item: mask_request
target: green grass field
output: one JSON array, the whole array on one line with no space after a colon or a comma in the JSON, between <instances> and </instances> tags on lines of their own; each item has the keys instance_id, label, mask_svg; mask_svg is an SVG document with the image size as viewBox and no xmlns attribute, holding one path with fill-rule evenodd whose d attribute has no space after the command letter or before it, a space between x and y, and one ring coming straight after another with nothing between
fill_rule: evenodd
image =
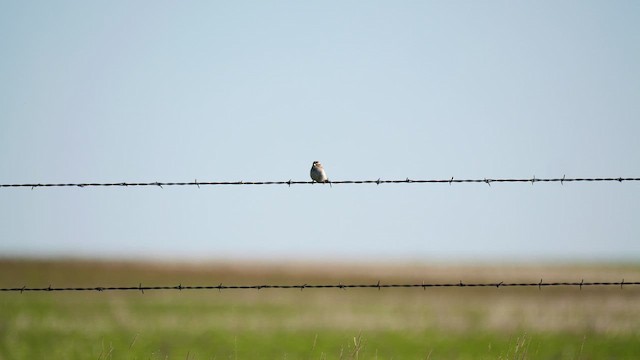
<instances>
[{"instance_id":1,"label":"green grass field","mask_svg":"<svg viewBox=\"0 0 640 360\"><path fill-rule=\"evenodd\" d=\"M444 359L640 359L640 287L629 286L622 289L618 287L552 288L499 288L366 289L244 290L211 290L124 292L0 292L0 359ZM33 261L0 259L0 287L129 286L248 284L260 284L381 283L437 282L554 281L640 281L640 266L605 265L545 266L464 266L299 264L239 263L204 264L118 263L79 261Z\"/></svg>"}]
</instances>

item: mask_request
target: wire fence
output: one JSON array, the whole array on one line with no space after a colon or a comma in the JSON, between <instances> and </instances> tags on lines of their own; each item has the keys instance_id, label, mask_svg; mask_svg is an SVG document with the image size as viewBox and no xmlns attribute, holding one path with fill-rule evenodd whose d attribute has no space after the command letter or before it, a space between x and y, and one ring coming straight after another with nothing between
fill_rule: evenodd
<instances>
[{"instance_id":1,"label":"wire fence","mask_svg":"<svg viewBox=\"0 0 640 360\"><path fill-rule=\"evenodd\" d=\"M474 283L465 283L461 281L456 283L431 283L383 284L379 281L375 284L320 284L276 285L267 284L261 285L225 285L189 286L178 285L174 286L143 286L140 282L139 286L119 287L55 287L49 286L44 288L26 287L0 288L0 292L50 292L73 291L136 291L173 290L250 290L273 289L340 289L344 290L358 288L380 289L397 288L439 288L536 287L540 290L544 287L578 287L581 291L582 287L605 286L609 287L618 286L622 289L626 286L639 286L640 282L628 282L624 280L616 282L553 282L520 283L504 282ZM437 179L417 180L407 178L403 180L351 180L329 181L328 184L440 184L467 183L485 183L491 187L491 183L518 183L555 182L562 185L566 182L638 182L640 178L628 177L578 178L538 178L534 177L530 178L508 178L456 179L452 177L448 179ZM261 181L201 182L195 180L191 182L128 182L106 183L34 183L0 184L1 188L74 187L133 187L156 186L162 188L166 186L212 186L235 185L307 185L315 184L315 181Z\"/></svg>"},{"instance_id":2,"label":"wire fence","mask_svg":"<svg viewBox=\"0 0 640 360\"><path fill-rule=\"evenodd\" d=\"M634 177L614 177L592 178L567 178L564 176L561 178L536 178L535 176L531 178L499 178L465 179L456 179L452 177L449 179L412 179L408 178L401 180L384 180L380 179L374 180L350 180L328 181L328 185L343 184L373 184L377 185L386 184L435 184L482 183L489 185L493 183L524 183L551 182L563 184L567 182L635 182L640 181L640 178ZM234 185L238 186L259 185L286 185L290 187L292 185L311 185L317 183L313 181L229 181L225 182L211 181L205 181L201 182L197 180L190 182L115 182L110 183L106 182L98 183L30 183L0 184L0 188L24 188L57 187L143 187L147 186L163 188L165 186L196 186L199 188L202 186L215 186Z\"/></svg>"},{"instance_id":3,"label":"wire fence","mask_svg":"<svg viewBox=\"0 0 640 360\"><path fill-rule=\"evenodd\" d=\"M626 286L639 286L640 282L628 282L623 279L617 282L586 282L582 280L578 282L544 282L541 278L540 282L501 282L479 283L465 283L461 281L454 283L427 283L383 284L379 281L374 284L309 284L287 285L225 285L221 283L217 285L193 286L185 286L181 284L174 286L143 286L140 282L139 286L119 287L54 287L50 286L42 288L26 287L0 288L0 292L55 292L78 291L137 291L141 292L159 290L219 290L251 290L274 289L296 289L300 290L311 289L340 289L344 290L357 288L374 289L421 288L425 290L429 288L485 288L518 287L536 287L540 290L544 287L572 287L576 288L604 286L609 287L618 287L622 289Z\"/></svg>"}]
</instances>

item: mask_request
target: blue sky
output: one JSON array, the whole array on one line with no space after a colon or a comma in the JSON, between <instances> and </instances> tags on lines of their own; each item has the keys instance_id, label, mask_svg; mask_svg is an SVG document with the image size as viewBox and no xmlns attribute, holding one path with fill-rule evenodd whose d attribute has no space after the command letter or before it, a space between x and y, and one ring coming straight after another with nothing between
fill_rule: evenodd
<instances>
[{"instance_id":1,"label":"blue sky","mask_svg":"<svg viewBox=\"0 0 640 360\"><path fill-rule=\"evenodd\" d=\"M32 1L0 4L0 183L67 182L214 181L307 180L312 161L321 160L332 180L535 177L639 177L640 167L640 3L631 1L495 2L423 1L381 2L305 2L287 1L207 2L147 1L132 2ZM640 255L640 183L535 184L381 185L226 187L0 189L0 254L7 256L72 256L189 259L234 258L366 261L569 260L637 260Z\"/></svg>"}]
</instances>

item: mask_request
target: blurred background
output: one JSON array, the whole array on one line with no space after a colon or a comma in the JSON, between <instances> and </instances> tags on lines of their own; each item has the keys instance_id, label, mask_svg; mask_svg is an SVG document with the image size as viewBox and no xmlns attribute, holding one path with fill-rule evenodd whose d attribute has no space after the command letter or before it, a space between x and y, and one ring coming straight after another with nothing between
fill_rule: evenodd
<instances>
[{"instance_id":1,"label":"blurred background","mask_svg":"<svg viewBox=\"0 0 640 360\"><path fill-rule=\"evenodd\" d=\"M640 173L640 7L637 2L382 2L137 2L4 2L0 6L0 183L308 180L312 161L321 160L331 180L489 178L512 177L637 177ZM467 184L290 186L95 188L0 188L0 254L4 257L71 257L199 260L216 259L387 261L636 261L640 253L640 184L624 183Z\"/></svg>"}]
</instances>

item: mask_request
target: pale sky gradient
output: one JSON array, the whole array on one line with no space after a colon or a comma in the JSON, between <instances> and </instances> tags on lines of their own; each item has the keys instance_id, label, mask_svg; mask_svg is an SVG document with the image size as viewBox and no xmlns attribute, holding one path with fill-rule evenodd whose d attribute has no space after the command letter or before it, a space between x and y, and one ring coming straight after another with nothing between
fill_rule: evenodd
<instances>
[{"instance_id":1,"label":"pale sky gradient","mask_svg":"<svg viewBox=\"0 0 640 360\"><path fill-rule=\"evenodd\" d=\"M640 177L640 2L636 1L237 1L5 1L0 10L0 183L307 180L312 161L322 161L331 180L420 178L425 179L525 177ZM371 185L224 187L0 189L0 256L159 257L173 259L244 258L265 259L448 261L487 260L640 260L640 183L527 184Z\"/></svg>"}]
</instances>

